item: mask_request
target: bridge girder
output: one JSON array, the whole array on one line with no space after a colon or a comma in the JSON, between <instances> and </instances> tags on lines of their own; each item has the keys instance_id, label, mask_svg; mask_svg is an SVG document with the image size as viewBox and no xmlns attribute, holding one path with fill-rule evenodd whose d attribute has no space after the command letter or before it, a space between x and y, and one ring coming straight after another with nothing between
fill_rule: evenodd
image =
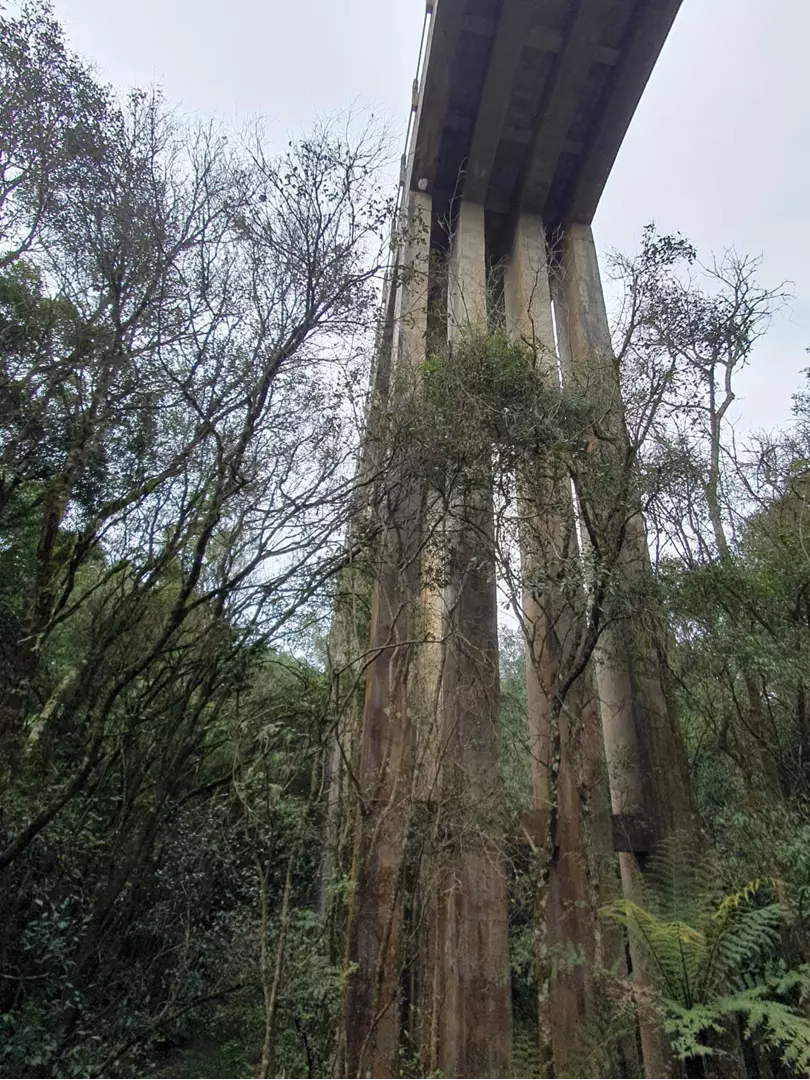
<instances>
[{"instance_id":1,"label":"bridge girder","mask_svg":"<svg viewBox=\"0 0 810 1080\"><path fill-rule=\"evenodd\" d=\"M490 213L537 213L550 226L591 222L622 141L681 4L681 0L434 0L424 73L416 102L417 113L403 179L408 188L430 192L437 207L458 197L483 204Z\"/></svg>"}]
</instances>

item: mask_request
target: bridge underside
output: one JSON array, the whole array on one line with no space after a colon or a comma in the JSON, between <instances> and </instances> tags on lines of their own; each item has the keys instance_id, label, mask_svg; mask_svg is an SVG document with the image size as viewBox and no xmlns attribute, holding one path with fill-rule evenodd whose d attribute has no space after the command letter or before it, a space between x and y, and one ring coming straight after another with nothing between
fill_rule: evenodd
<instances>
[{"instance_id":1,"label":"bridge underside","mask_svg":"<svg viewBox=\"0 0 810 1080\"><path fill-rule=\"evenodd\" d=\"M512 573L512 605L526 645L527 748L532 791L524 826L535 874L539 1045L558 1075L634 1075L635 1039L621 1050L623 1072L613 1049L596 1048L602 1072L577 1072L584 1036L601 1014L600 970L624 971L625 942L601 928L599 907L619 894L635 896L637 868L655 843L690 824L688 785L676 720L669 704L653 610L626 608L605 621L582 605L580 533L598 555L618 596L641 596L649 562L641 510L618 481L631 456L590 222L630 121L682 0L427 0L432 13L422 83L414 88L415 124L403 167L402 234L389 284L369 415L394 415L423 392L426 354L452 356L497 328L532 355L533 369L549 392L568 389L588 403L602 437L590 439L591 463L583 465L575 505L569 476L547 452L522 443L496 489L491 442L452 461L450 489L409 471L408 442L392 454L390 498L380 501L380 552L371 601L371 651L355 774L365 809L358 818L348 956L357 969L347 991L346 1075L393 1076L405 1029L428 1075L511 1076L508 877L504 851L515 846L503 814L498 657L497 574ZM668 1052L660 1029L639 1022L646 1076L668 1075ZM434 825L414 857L413 820L433 805ZM516 491L510 529L503 491ZM641 958L633 954L633 978L647 980ZM509 561L514 536L520 548L520 572Z\"/></svg>"},{"instance_id":2,"label":"bridge underside","mask_svg":"<svg viewBox=\"0 0 810 1080\"><path fill-rule=\"evenodd\" d=\"M429 192L439 215L458 197L483 205L490 215L537 214L549 227L573 222L590 223L630 122L682 0L435 0L422 82L414 98L417 117L403 179L411 189Z\"/></svg>"}]
</instances>

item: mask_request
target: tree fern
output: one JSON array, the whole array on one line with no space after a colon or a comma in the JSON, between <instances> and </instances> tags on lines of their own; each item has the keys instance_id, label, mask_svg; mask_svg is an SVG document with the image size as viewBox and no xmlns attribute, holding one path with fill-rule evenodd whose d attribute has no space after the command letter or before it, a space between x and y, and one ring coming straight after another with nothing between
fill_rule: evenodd
<instances>
[{"instance_id":1,"label":"tree fern","mask_svg":"<svg viewBox=\"0 0 810 1080\"><path fill-rule=\"evenodd\" d=\"M538 1043L536 1033L519 1030L515 1032L513 1040L513 1067L514 1075L532 1080L544 1077L548 1075L547 1055L543 1053Z\"/></svg>"},{"instance_id":2,"label":"tree fern","mask_svg":"<svg viewBox=\"0 0 810 1080\"><path fill-rule=\"evenodd\" d=\"M779 931L782 913L778 904L766 900L772 881L751 881L738 891L724 896L718 885L720 877L711 859L696 860L682 838L676 837L663 845L651 859L645 878L637 884L637 900L618 900L603 908L603 916L623 925L648 958L663 1010L665 1028L675 1053L681 1060L718 1053L711 1036L723 1033L731 1016L741 1017L747 1036L780 1055L785 1065L804 1076L810 1067L810 1022L796 1007L810 991L810 966L788 973L778 972Z\"/></svg>"}]
</instances>

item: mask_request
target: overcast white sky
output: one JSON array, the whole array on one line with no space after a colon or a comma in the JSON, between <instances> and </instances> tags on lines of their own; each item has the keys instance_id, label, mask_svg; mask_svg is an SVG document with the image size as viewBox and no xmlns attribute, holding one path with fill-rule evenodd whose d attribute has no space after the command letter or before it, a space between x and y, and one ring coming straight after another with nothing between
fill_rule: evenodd
<instances>
[{"instance_id":1,"label":"overcast white sky","mask_svg":"<svg viewBox=\"0 0 810 1080\"><path fill-rule=\"evenodd\" d=\"M683 0L682 9L643 99L606 190L594 226L600 248L635 249L644 223L654 220L662 231L682 231L705 255L728 247L765 256L761 279L771 285L790 278L796 298L759 349L741 385L741 416L744 427L774 425L788 417L792 395L810 361L804 350L810 343L810 98L807 47L810 36L810 0ZM424 0L140 0L54 0L55 12L65 26L73 47L98 66L99 74L119 88L157 83L187 112L218 116L229 122L262 113L277 124L279 131L304 129L314 116L358 105L382 110L404 134L424 14Z\"/></svg>"}]
</instances>

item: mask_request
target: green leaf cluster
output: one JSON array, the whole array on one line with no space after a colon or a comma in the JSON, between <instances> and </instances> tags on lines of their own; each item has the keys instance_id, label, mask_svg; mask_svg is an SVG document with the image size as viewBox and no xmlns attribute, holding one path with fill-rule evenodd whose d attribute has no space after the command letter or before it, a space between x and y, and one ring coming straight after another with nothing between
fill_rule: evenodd
<instances>
[{"instance_id":1,"label":"green leaf cluster","mask_svg":"<svg viewBox=\"0 0 810 1080\"><path fill-rule=\"evenodd\" d=\"M603 917L624 926L640 955L645 955L660 998L665 1028L676 1056L682 1060L723 1054L722 1039L732 1018L742 1018L746 1038L777 1052L786 1066L804 1072L810 1065L810 1021L800 1007L810 993L810 967L803 965L788 973L780 962L780 932L785 914L773 898L775 883L758 879L724 895L716 861L708 857L697 860L683 836L676 836L660 846L637 885L638 899L618 899L602 908Z\"/></svg>"}]
</instances>

